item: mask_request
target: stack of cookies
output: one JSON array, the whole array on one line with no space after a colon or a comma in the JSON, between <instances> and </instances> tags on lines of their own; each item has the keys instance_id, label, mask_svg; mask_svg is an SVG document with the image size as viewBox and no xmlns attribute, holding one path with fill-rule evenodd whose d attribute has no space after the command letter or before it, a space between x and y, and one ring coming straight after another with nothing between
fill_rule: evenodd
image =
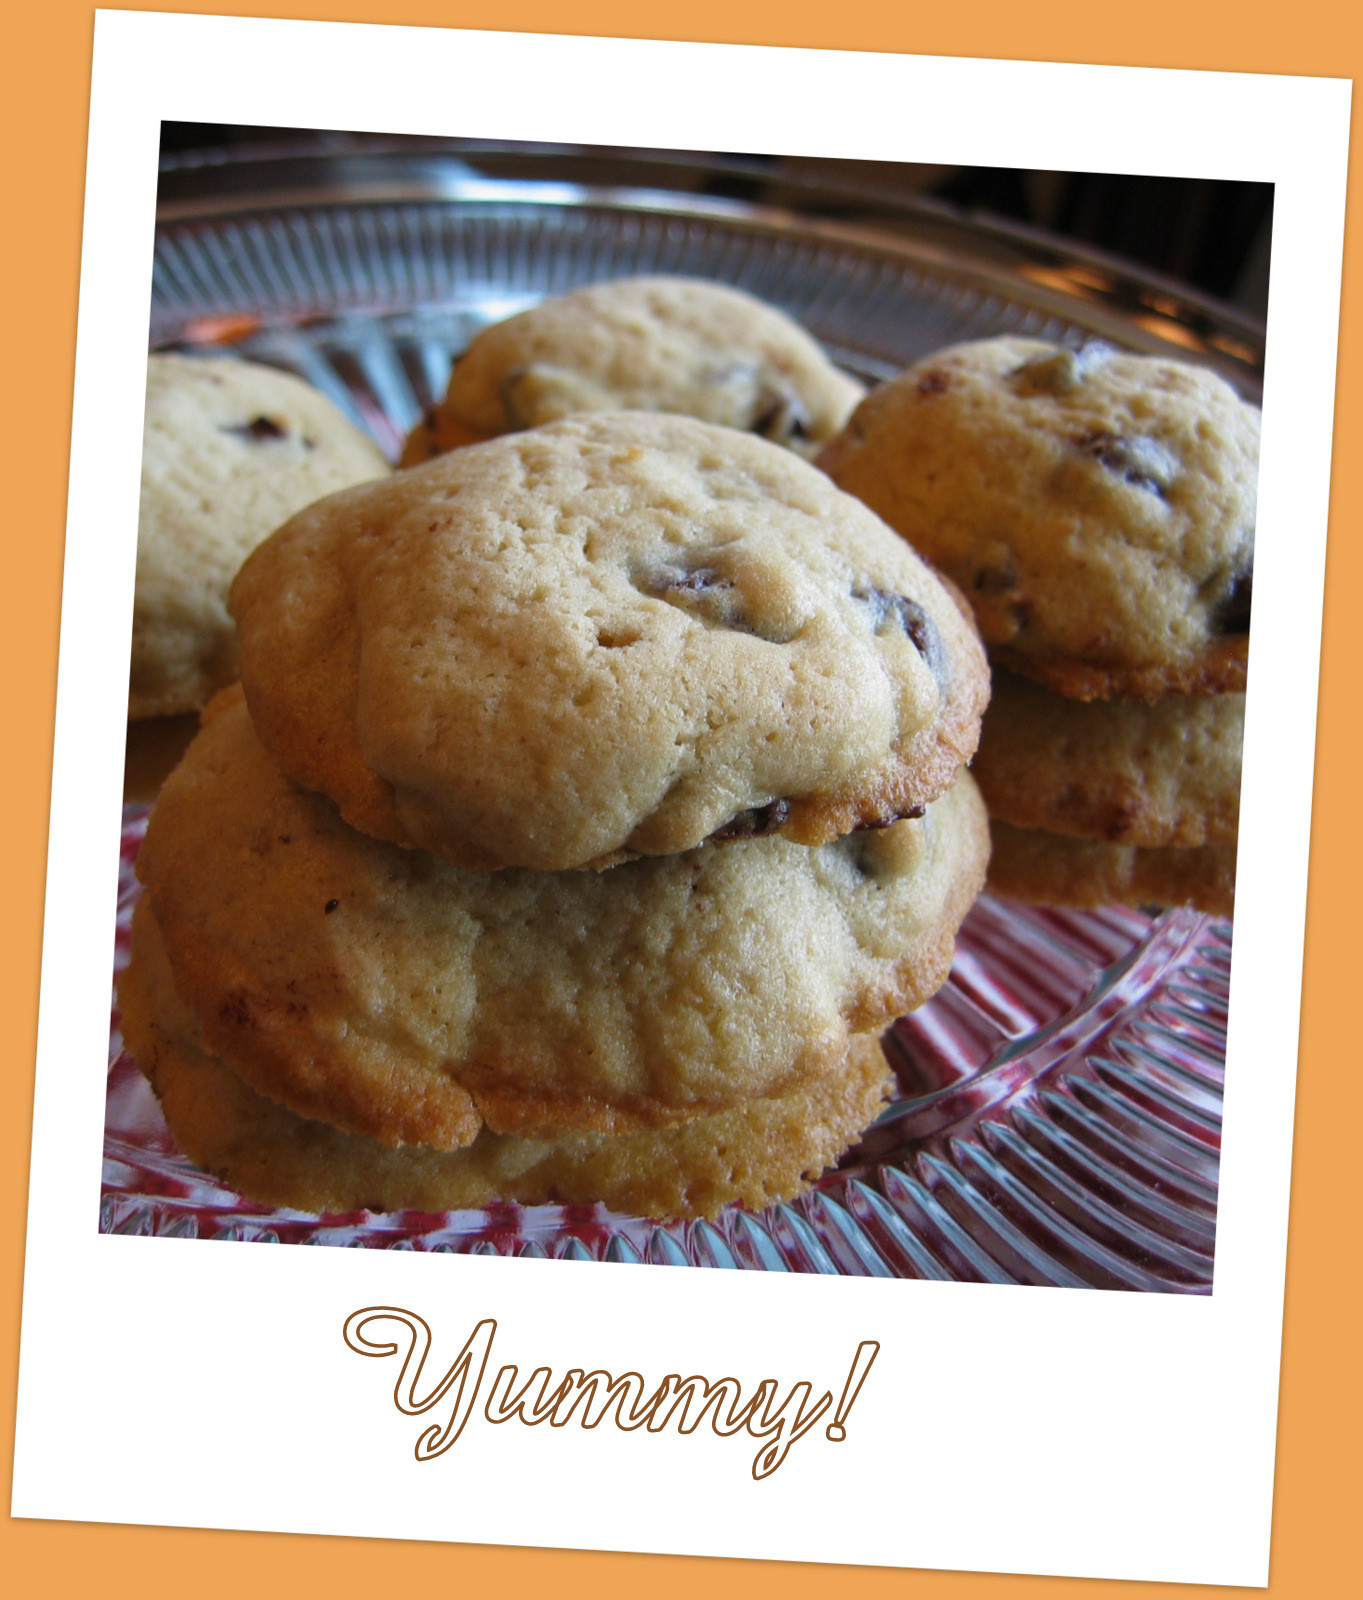
<instances>
[{"instance_id":1,"label":"stack of cookies","mask_svg":"<svg viewBox=\"0 0 1363 1600\"><path fill-rule=\"evenodd\" d=\"M589 1201L660 1218L711 1215L733 1201L759 1207L794 1195L854 1141L881 1107L887 1074L875 1034L946 980L956 931L984 881L988 821L968 774L989 680L969 611L900 538L813 467L764 439L683 417L606 411L514 432L321 501L295 516L248 560L232 590L243 682L210 705L202 733L161 794L142 849L133 959L121 986L125 1033L188 1156L254 1199L316 1211Z\"/></svg>"},{"instance_id":2,"label":"stack of cookies","mask_svg":"<svg viewBox=\"0 0 1363 1600\"><path fill-rule=\"evenodd\" d=\"M880 514L967 593L993 662L995 688L974 770L994 821L990 887L1018 898L1088 906L1119 902L1233 910L1260 416L1213 373L1177 362L1122 354L1096 343L1076 352L1025 338L1001 338L944 349L870 395L820 460L833 479Z\"/></svg>"}]
</instances>

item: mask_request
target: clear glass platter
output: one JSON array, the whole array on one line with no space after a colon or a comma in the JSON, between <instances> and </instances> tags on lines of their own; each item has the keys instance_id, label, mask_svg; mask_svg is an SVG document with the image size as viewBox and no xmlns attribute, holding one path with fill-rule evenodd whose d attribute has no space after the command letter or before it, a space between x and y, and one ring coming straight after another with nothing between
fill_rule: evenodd
<instances>
[{"instance_id":1,"label":"clear glass platter","mask_svg":"<svg viewBox=\"0 0 1363 1600\"><path fill-rule=\"evenodd\" d=\"M715 1223L660 1224L592 1208L501 1206L469 1213L323 1216L257 1209L196 1171L176 1152L149 1088L124 1050L113 1010L100 1229L113 1232L826 1273L1208 1293L1212 1280L1231 927L1193 912L1067 911L983 897L965 922L948 986L886 1036L900 1094L858 1146L802 1199L757 1215L732 1207ZM1020 273L883 234L710 199L464 180L432 197L333 201L323 192L284 205L256 198L163 224L156 241L151 320L153 345L242 355L293 370L327 393L396 456L405 432L442 393L452 359L481 325L580 283L645 271L711 276L747 289L797 315L847 369L875 382L927 351L960 339L1013 330L1074 344L1095 331L1144 349L1159 343L1146 327ZM145 807L125 809L114 967L124 963ZM1247 358L1231 375L1252 393L1255 373ZM1184 354L1208 333L1178 338Z\"/></svg>"}]
</instances>

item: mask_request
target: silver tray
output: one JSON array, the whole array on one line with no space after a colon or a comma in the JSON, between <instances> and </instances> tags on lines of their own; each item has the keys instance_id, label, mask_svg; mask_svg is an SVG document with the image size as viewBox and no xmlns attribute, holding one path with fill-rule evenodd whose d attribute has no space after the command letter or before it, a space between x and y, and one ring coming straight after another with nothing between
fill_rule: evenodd
<instances>
[{"instance_id":1,"label":"silver tray","mask_svg":"<svg viewBox=\"0 0 1363 1600\"><path fill-rule=\"evenodd\" d=\"M1089 913L1022 906L984 896L965 923L948 986L886 1037L901 1093L860 1145L798 1202L756 1215L732 1207L715 1223L661 1225L592 1208L502 1206L475 1212L322 1218L253 1207L196 1172L178 1154L113 1022L100 1227L107 1231L705 1266L1209 1293L1212 1279L1231 928L1186 910L1149 917L1120 907ZM1095 333L1139 349L1168 348L1155 328L1162 317L1182 354L1195 350L1254 394L1261 352L1238 320L1165 296L1146 320L1094 288L1092 260L1067 280L1056 242L1010 241L1011 262L916 236L910 216L892 232L681 192L483 178L452 157L448 169L399 151L388 168L371 153L359 196L353 165L311 162L304 183L292 168L289 193L178 201L157 232L151 316L152 344L246 356L295 371L329 395L395 455L405 432L442 393L452 359L481 325L577 284L638 272L684 273L732 282L792 312L850 370L874 382L941 344L1009 330L1074 344ZM125 811L115 966L124 960L144 810ZM1113 277L1128 300L1140 278L1129 270Z\"/></svg>"}]
</instances>

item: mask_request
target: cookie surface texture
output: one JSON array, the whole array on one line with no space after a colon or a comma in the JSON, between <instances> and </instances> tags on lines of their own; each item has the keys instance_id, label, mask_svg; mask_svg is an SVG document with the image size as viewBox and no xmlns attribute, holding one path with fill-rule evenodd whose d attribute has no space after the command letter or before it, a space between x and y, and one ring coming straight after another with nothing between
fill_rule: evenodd
<instances>
[{"instance_id":1,"label":"cookie surface texture","mask_svg":"<svg viewBox=\"0 0 1363 1600\"><path fill-rule=\"evenodd\" d=\"M839 484L865 501L958 584L971 603L992 657L1072 697L1141 697L1244 690L1251 594L1260 415L1213 372L1166 359L1121 354L1097 344L1075 352L1028 339L1001 338L952 347L922 361L870 395L820 461Z\"/></svg>"},{"instance_id":2,"label":"cookie surface texture","mask_svg":"<svg viewBox=\"0 0 1363 1600\"><path fill-rule=\"evenodd\" d=\"M875 1030L935 992L948 974L955 932L982 883L989 842L984 808L967 774L922 817L811 850L774 837L634 862L602 873L471 873L350 830L329 802L290 783L262 751L235 689L209 707L204 731L161 793L137 865L172 964L175 985L198 1020L207 1047L256 1089L302 1113L381 1140L451 1148L471 1143L482 1127L540 1137L568 1129L611 1133L667 1125L787 1092L837 1069L852 1033Z\"/></svg>"},{"instance_id":3,"label":"cookie surface texture","mask_svg":"<svg viewBox=\"0 0 1363 1600\"><path fill-rule=\"evenodd\" d=\"M860 384L837 369L803 328L779 310L739 290L705 280L661 277L617 280L557 297L482 331L455 364L445 401L411 435L402 465L412 465L458 445L596 410L640 410L678 413L757 434L809 455L837 433L864 392Z\"/></svg>"},{"instance_id":4,"label":"cookie surface texture","mask_svg":"<svg viewBox=\"0 0 1363 1600\"><path fill-rule=\"evenodd\" d=\"M691 848L714 834L778 831L807 844L906 815L942 792L974 750L989 681L982 649L963 605L898 537L814 468L768 442L685 418L616 413L571 420L477 445L307 509L254 554L235 582L231 604L242 634L242 677L260 738L296 781L332 796L355 828L480 871L510 865L558 871Z\"/></svg>"},{"instance_id":5,"label":"cookie surface texture","mask_svg":"<svg viewBox=\"0 0 1363 1600\"><path fill-rule=\"evenodd\" d=\"M471 1146L450 1152L412 1144L395 1148L299 1115L255 1092L206 1049L194 1017L177 995L155 921L147 907L137 908L133 961L120 984L125 1036L136 1059L152 1083L179 1148L197 1165L259 1203L323 1212L461 1209L506 1201L525 1205L602 1203L616 1210L660 1218L711 1216L735 1201L756 1209L792 1198L844 1151L874 1119L883 1104L888 1068L873 1035L854 1036L843 1063L810 1085L667 1129L612 1135L576 1132L546 1142L483 1130Z\"/></svg>"},{"instance_id":6,"label":"cookie surface texture","mask_svg":"<svg viewBox=\"0 0 1363 1600\"><path fill-rule=\"evenodd\" d=\"M243 560L266 536L304 506L325 495L390 472L382 452L324 396L296 378L270 368L235 360L194 359L168 354L149 357L143 448L129 705L129 717L141 718L195 711L237 675L236 634L227 609L227 591Z\"/></svg>"},{"instance_id":7,"label":"cookie surface texture","mask_svg":"<svg viewBox=\"0 0 1363 1600\"><path fill-rule=\"evenodd\" d=\"M1166 907L1189 906L1220 916L1233 916L1237 849L1234 842L1193 847L1144 847L1085 839L1038 829L1024 829L996 820L991 825L993 845L988 883L992 893L1038 903L1094 908L1110 904Z\"/></svg>"},{"instance_id":8,"label":"cookie surface texture","mask_svg":"<svg viewBox=\"0 0 1363 1600\"><path fill-rule=\"evenodd\" d=\"M1156 702L1071 700L1004 669L994 669L992 696L972 770L992 815L1019 826L1149 847L1234 843L1237 836L1245 696L1238 694L1169 697Z\"/></svg>"}]
</instances>

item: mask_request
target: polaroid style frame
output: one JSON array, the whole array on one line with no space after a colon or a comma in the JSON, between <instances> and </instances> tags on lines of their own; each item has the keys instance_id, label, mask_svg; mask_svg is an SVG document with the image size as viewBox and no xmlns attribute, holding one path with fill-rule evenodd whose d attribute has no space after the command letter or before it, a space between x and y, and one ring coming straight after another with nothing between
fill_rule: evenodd
<instances>
[{"instance_id":1,"label":"polaroid style frame","mask_svg":"<svg viewBox=\"0 0 1363 1600\"><path fill-rule=\"evenodd\" d=\"M102 12L95 39L13 1503L18 1516L1141 1579L1266 1583L1349 112L1347 81L131 13ZM126 683L106 663L127 660L159 131L162 119L1256 180L1276 184L1268 352L1215 1289L1210 1298L621 1267L378 1251L205 1248L203 1242L99 1235L96 1228ZM588 1426L592 1403L532 1427L524 1410L497 1424L486 1404L504 1367L523 1385L538 1371L636 1375L649 1390L667 1373L731 1379L724 1427ZM190 1411L199 1447L187 1465L178 1429ZM1064 1515L1035 1514L1061 1496Z\"/></svg>"}]
</instances>

